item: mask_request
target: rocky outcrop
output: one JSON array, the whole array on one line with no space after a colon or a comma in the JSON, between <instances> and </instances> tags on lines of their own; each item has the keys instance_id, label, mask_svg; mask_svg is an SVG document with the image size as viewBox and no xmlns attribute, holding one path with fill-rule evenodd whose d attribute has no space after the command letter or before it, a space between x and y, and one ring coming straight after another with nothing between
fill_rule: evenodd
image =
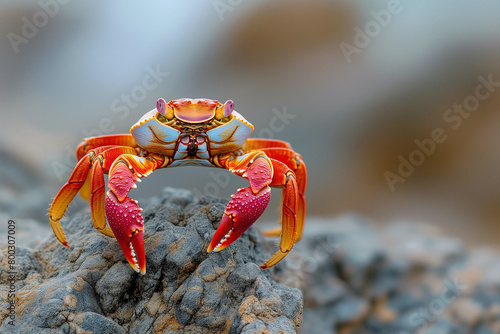
<instances>
[{"instance_id":1,"label":"rocky outcrop","mask_svg":"<svg viewBox=\"0 0 500 334\"><path fill-rule=\"evenodd\" d=\"M88 209L73 215L62 224L72 248L63 248L53 236L31 249L19 244L16 253L16 327L9 326L7 296L10 280L6 250L0 252L1 333L283 333L323 334L328 333L408 334L413 333L472 333L485 334L500 333L500 252L496 250L468 250L460 240L447 236L436 228L420 224L396 223L377 228L360 216L347 216L322 220L308 218L304 237L280 264L263 272L258 266L266 261L277 246L274 239L264 240L255 228L251 228L229 247L219 253L207 254L206 250L223 213L227 200L206 197L196 200L191 192L166 188L158 197L139 201L144 208L147 272L145 276L137 274L130 268L116 241L100 234L93 227Z\"/></svg>"},{"instance_id":2,"label":"rocky outcrop","mask_svg":"<svg viewBox=\"0 0 500 334\"><path fill-rule=\"evenodd\" d=\"M7 252L3 250L0 256L0 287L2 295L1 333L163 333L179 331L201 333L298 333L302 320L302 295L300 290L278 284L271 276L271 270L263 271L257 265L265 262L271 256L263 248L261 235L253 227L223 252L207 254L206 250L224 211L226 201L213 198L195 199L191 192L166 188L160 196L140 202L145 220L145 245L147 261L147 273L143 276L134 272L127 262L115 240L102 235L94 229L88 209L73 215L62 224L71 248L65 248L52 236L35 249L17 246L14 278L16 283L15 326L9 325L7 294L11 277L7 268Z\"/></svg>"}]
</instances>

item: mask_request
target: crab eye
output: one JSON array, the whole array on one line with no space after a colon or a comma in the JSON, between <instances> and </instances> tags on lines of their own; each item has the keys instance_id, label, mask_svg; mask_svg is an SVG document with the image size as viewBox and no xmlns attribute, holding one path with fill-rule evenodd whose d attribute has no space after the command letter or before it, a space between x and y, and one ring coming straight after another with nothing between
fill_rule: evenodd
<instances>
[{"instance_id":1,"label":"crab eye","mask_svg":"<svg viewBox=\"0 0 500 334\"><path fill-rule=\"evenodd\" d=\"M157 100L156 107L159 113L164 116L166 115L166 101L162 98L161 98Z\"/></svg>"},{"instance_id":2,"label":"crab eye","mask_svg":"<svg viewBox=\"0 0 500 334\"><path fill-rule=\"evenodd\" d=\"M231 100L227 100L224 105L224 109L223 116L226 117L230 116L231 114L234 110L234 102Z\"/></svg>"},{"instance_id":3,"label":"crab eye","mask_svg":"<svg viewBox=\"0 0 500 334\"><path fill-rule=\"evenodd\" d=\"M234 110L234 103L232 100L228 100L222 105L219 104L219 106L216 111L215 116L215 117L218 121L222 121L224 118L228 118L232 113Z\"/></svg>"}]
</instances>

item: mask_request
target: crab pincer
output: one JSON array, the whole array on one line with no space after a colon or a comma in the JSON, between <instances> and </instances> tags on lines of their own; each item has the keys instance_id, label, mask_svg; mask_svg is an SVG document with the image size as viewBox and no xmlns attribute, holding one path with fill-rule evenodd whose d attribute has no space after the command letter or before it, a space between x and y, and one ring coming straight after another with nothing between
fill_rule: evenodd
<instances>
[{"instance_id":1,"label":"crab pincer","mask_svg":"<svg viewBox=\"0 0 500 334\"><path fill-rule=\"evenodd\" d=\"M237 239L259 218L266 208L270 200L271 194L270 188L266 186L257 193L253 193L250 187L244 188L240 188L236 194L232 195L232 199L227 206L221 222L212 239L207 252L216 251L221 251Z\"/></svg>"},{"instance_id":2,"label":"crab pincer","mask_svg":"<svg viewBox=\"0 0 500 334\"><path fill-rule=\"evenodd\" d=\"M137 174L133 173L130 167L133 160L129 157L123 157L124 160L119 161L111 167L110 176L108 184L110 188L105 199L105 210L107 220L127 260L133 269L137 272L145 273L146 267L143 236L144 224L144 220L141 213L142 209L137 203L137 201L127 196L130 190L136 187L135 182L140 180ZM135 162L136 168L139 166Z\"/></svg>"},{"instance_id":3,"label":"crab pincer","mask_svg":"<svg viewBox=\"0 0 500 334\"><path fill-rule=\"evenodd\" d=\"M226 163L231 164L230 170L248 179L250 187L240 188L232 197L227 206L220 224L208 248L208 252L222 250L228 246L243 234L262 214L265 210L270 200L271 194L271 190L268 185L271 183L273 173L271 163L265 156L258 153L254 153L241 156L235 159L226 161Z\"/></svg>"},{"instance_id":4,"label":"crab pincer","mask_svg":"<svg viewBox=\"0 0 500 334\"><path fill-rule=\"evenodd\" d=\"M136 271L145 274L146 266L143 237L144 221L141 212L142 209L137 205L137 201L128 197L124 200L120 202L112 191L108 191L105 202L106 215L109 224L125 256L132 268Z\"/></svg>"}]
</instances>

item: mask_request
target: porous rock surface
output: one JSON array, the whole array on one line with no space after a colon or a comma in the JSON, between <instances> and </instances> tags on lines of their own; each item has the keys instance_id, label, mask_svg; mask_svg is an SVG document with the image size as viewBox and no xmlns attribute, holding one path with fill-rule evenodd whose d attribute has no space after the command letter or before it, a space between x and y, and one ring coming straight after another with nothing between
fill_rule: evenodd
<instances>
[{"instance_id":1,"label":"porous rock surface","mask_svg":"<svg viewBox=\"0 0 500 334\"><path fill-rule=\"evenodd\" d=\"M276 240L264 239L253 227L229 247L220 253L207 254L206 250L223 213L227 201L208 197L196 200L190 192L166 188L158 197L138 202L144 207L147 274L141 277L129 267L116 241L93 230L88 208L72 216L62 224L72 248L63 248L53 236L31 249L18 244L16 256L16 309L17 315L15 328L8 326L6 295L8 279L5 251L0 252L0 269L1 333L289 333L322 334L326 333L397 334L423 333L500 334L500 252L496 249L467 249L462 242L431 226L400 221L377 228L365 218L352 215L322 220L308 217L304 236L285 259L270 270L262 271L258 266L266 261L277 246Z\"/></svg>"},{"instance_id":2,"label":"porous rock surface","mask_svg":"<svg viewBox=\"0 0 500 334\"><path fill-rule=\"evenodd\" d=\"M65 248L52 236L33 250L18 244L16 252L16 312L15 327L8 324L7 298L8 280L6 250L0 252L1 333L208 333L298 333L302 320L302 294L300 290L275 283L269 270L264 271L259 268L270 256L263 248L261 235L253 227L230 246L221 252L208 254L206 250L223 214L227 201L208 197L196 200L191 192L166 188L160 196L138 202L144 208L147 273L143 276L134 272L127 262L116 240L102 235L94 229L88 209L73 215L62 223L70 248Z\"/></svg>"}]
</instances>

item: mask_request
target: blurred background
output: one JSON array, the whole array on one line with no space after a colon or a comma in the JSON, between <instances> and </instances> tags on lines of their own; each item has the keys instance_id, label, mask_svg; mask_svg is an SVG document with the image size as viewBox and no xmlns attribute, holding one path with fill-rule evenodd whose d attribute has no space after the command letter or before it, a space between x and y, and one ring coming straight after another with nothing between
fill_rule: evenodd
<instances>
[{"instance_id":1,"label":"blurred background","mask_svg":"<svg viewBox=\"0 0 500 334\"><path fill-rule=\"evenodd\" d=\"M48 229L47 207L75 166L74 150L83 137L105 134L124 133L162 97L168 100L184 97L235 100L236 109L255 126L254 136L287 140L304 158L310 173L307 192L308 216L328 217L357 212L380 224L397 221L418 221L441 227L449 234L464 239L469 246L498 246L500 239L500 90L493 85L490 93L470 115L448 114L448 110L474 96L481 77L500 83L500 1L402 1L395 8L386 1L242 1L217 0L194 4L182 1L159 3L128 3L60 1L29 1L5 0L0 5L0 215L26 227L29 239ZM158 171L147 178L131 196L137 198L153 196L165 186L185 188L202 194L228 197L246 182L226 172L207 168L187 167ZM438 127L443 130L447 140L435 145L435 150L407 176L388 183L388 172L398 175L402 158L407 160L418 149L414 140L427 140ZM262 221L278 221L278 191ZM70 208L70 213L88 205L79 199ZM446 115L455 117L453 122L446 121Z\"/></svg>"}]
</instances>

